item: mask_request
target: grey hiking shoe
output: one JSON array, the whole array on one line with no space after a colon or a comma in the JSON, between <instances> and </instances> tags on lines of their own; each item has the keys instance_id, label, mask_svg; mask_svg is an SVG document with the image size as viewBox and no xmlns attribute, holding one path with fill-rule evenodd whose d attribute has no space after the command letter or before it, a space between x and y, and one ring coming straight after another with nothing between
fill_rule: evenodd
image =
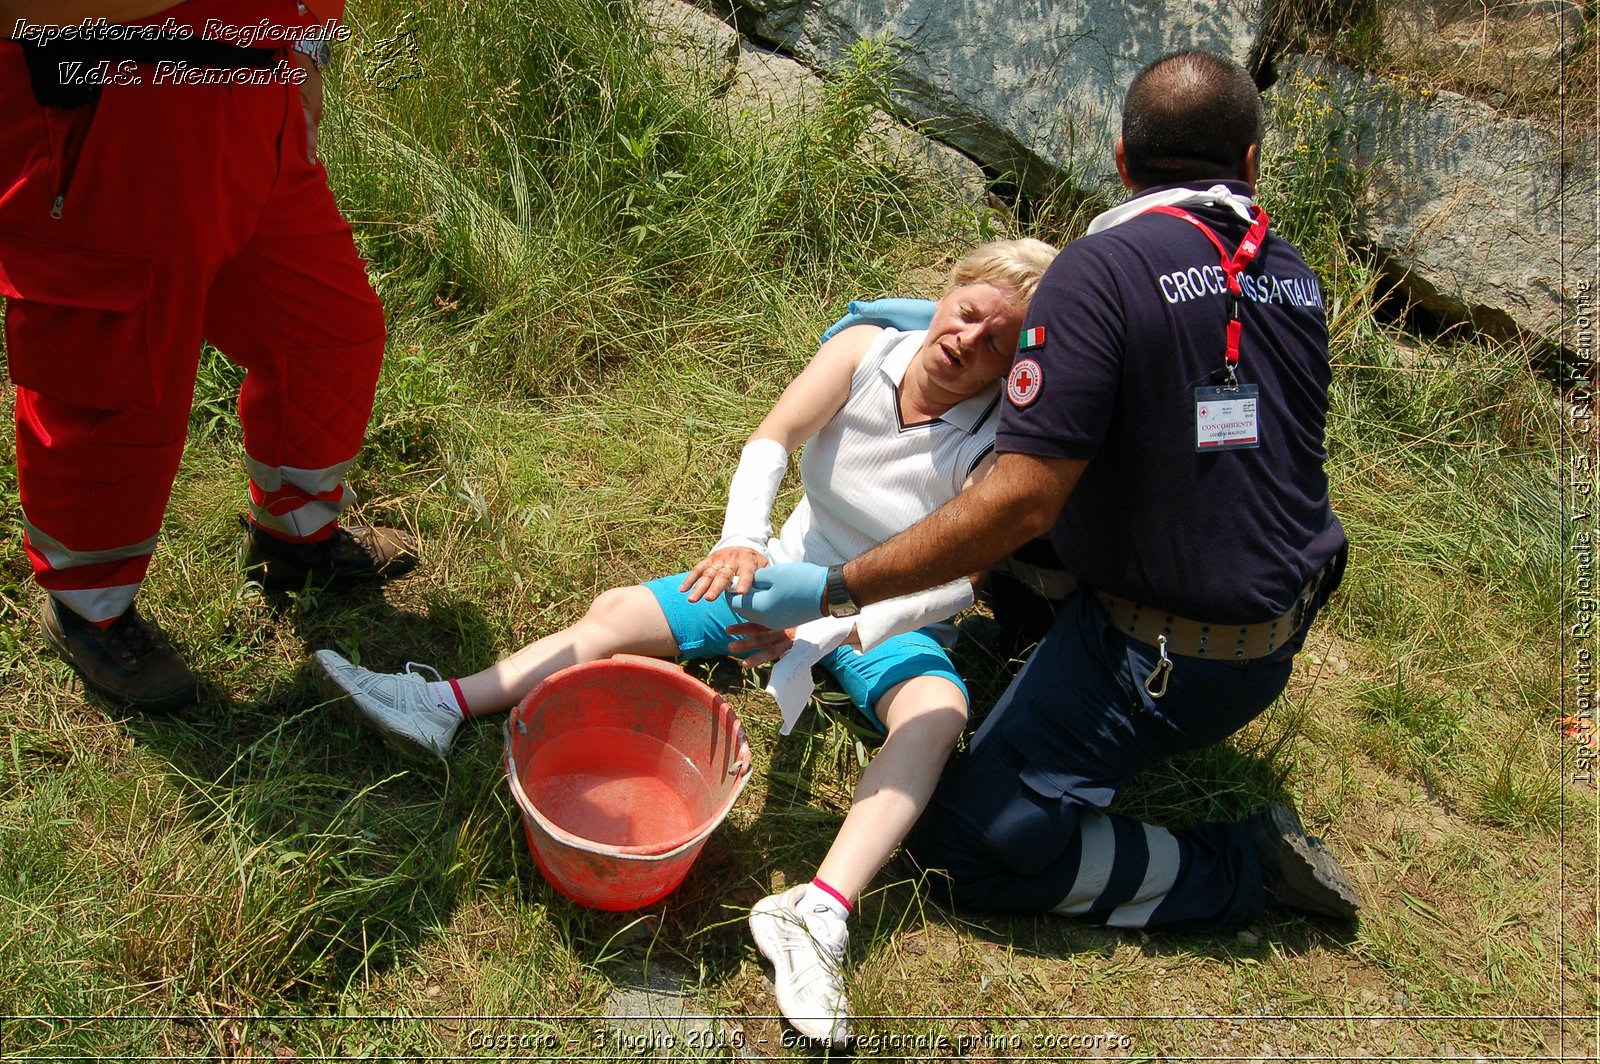
<instances>
[{"instance_id":1,"label":"grey hiking shoe","mask_svg":"<svg viewBox=\"0 0 1600 1064\"><path fill-rule=\"evenodd\" d=\"M389 527L338 527L330 538L312 543L296 543L281 539L245 521L246 537L240 551L240 565L247 575L269 590L296 590L304 586L309 575L313 584L342 584L386 581L407 575L419 563L418 542L409 533Z\"/></svg>"},{"instance_id":2,"label":"grey hiking shoe","mask_svg":"<svg viewBox=\"0 0 1600 1064\"><path fill-rule=\"evenodd\" d=\"M848 929L844 922L821 913L803 913L798 906L806 888L801 884L784 893L766 897L753 906L748 922L755 942L774 969L774 988L780 1010L795 1030L806 1037L838 1047L846 1046L851 1036L848 1003L842 982L848 942Z\"/></svg>"},{"instance_id":3,"label":"grey hiking shoe","mask_svg":"<svg viewBox=\"0 0 1600 1064\"><path fill-rule=\"evenodd\" d=\"M1245 824L1261 862L1263 879L1269 906L1292 909L1343 919L1353 919L1361 906L1356 890L1339 863L1320 838L1308 836L1294 810L1280 802L1250 818Z\"/></svg>"},{"instance_id":4,"label":"grey hiking shoe","mask_svg":"<svg viewBox=\"0 0 1600 1064\"><path fill-rule=\"evenodd\" d=\"M196 677L162 633L142 618L133 605L108 626L102 627L82 618L47 593L41 608L41 629L48 644L79 672L88 690L133 709L148 713L167 713L196 702L198 687Z\"/></svg>"},{"instance_id":5,"label":"grey hiking shoe","mask_svg":"<svg viewBox=\"0 0 1600 1064\"><path fill-rule=\"evenodd\" d=\"M439 673L427 666L408 663L404 672L388 674L379 673L354 665L332 650L320 650L313 656L326 679L355 706L362 722L398 744L402 750L414 753L419 748L443 759L447 756L454 736L465 718L452 706L438 702L429 693L428 682L418 670L426 669L439 679Z\"/></svg>"}]
</instances>

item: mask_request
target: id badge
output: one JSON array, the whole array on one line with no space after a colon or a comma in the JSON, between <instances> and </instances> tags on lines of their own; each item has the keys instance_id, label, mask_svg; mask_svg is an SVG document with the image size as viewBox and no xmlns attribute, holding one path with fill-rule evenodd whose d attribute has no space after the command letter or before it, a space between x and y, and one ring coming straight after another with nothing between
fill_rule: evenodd
<instances>
[{"instance_id":1,"label":"id badge","mask_svg":"<svg viewBox=\"0 0 1600 1064\"><path fill-rule=\"evenodd\" d=\"M1242 384L1234 387L1208 386L1195 388L1196 430L1196 450L1201 451L1256 448L1260 446L1258 427L1258 384Z\"/></svg>"}]
</instances>

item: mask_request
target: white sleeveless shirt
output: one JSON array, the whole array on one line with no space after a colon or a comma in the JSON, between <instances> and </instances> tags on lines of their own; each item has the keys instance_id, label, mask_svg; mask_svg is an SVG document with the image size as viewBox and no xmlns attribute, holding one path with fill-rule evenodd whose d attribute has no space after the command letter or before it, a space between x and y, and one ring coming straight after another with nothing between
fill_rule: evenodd
<instances>
[{"instance_id":1,"label":"white sleeveless shirt","mask_svg":"<svg viewBox=\"0 0 1600 1064\"><path fill-rule=\"evenodd\" d=\"M845 406L806 443L800 464L804 495L768 549L775 561L806 561L825 566L845 562L901 532L956 496L973 468L992 450L1000 396L1000 381L956 405L939 418L911 426L900 423L898 390L907 368L925 338L925 331L904 333L889 328L872 341L856 369Z\"/></svg>"}]
</instances>

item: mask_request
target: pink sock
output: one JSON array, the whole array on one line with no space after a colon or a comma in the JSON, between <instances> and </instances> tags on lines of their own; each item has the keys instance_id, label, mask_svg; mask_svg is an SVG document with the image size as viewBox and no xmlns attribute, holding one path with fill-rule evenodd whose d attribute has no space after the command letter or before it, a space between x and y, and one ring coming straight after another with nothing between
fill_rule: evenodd
<instances>
[{"instance_id":1,"label":"pink sock","mask_svg":"<svg viewBox=\"0 0 1600 1064\"><path fill-rule=\"evenodd\" d=\"M840 920L846 920L850 914L852 907L848 900L838 891L820 879L814 879L806 888L799 904L801 910L810 912L825 911Z\"/></svg>"},{"instance_id":2,"label":"pink sock","mask_svg":"<svg viewBox=\"0 0 1600 1064\"><path fill-rule=\"evenodd\" d=\"M460 713L463 719L471 719L467 708L466 701L456 680L452 678L448 680L428 683L427 687L430 695L441 707L450 708Z\"/></svg>"}]
</instances>

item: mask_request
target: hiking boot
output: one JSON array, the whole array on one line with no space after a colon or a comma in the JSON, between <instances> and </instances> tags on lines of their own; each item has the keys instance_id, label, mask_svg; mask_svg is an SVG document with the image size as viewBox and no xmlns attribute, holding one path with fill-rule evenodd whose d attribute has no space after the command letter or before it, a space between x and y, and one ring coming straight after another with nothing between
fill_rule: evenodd
<instances>
[{"instance_id":1,"label":"hiking boot","mask_svg":"<svg viewBox=\"0 0 1600 1064\"><path fill-rule=\"evenodd\" d=\"M813 913L802 912L798 906L806 888L803 883L784 893L766 897L754 905L748 922L755 942L774 969L774 988L780 1010L795 1030L809 1038L840 1048L851 1039L848 1003L842 983L848 940L847 924L821 909Z\"/></svg>"},{"instance_id":2,"label":"hiking boot","mask_svg":"<svg viewBox=\"0 0 1600 1064\"><path fill-rule=\"evenodd\" d=\"M439 702L429 693L428 682L418 670L428 670L438 681L439 673L427 666L409 662L402 673L382 674L354 665L332 650L320 650L313 657L328 681L355 706L363 723L393 741L403 752L414 753L419 748L444 760L464 716L454 706Z\"/></svg>"},{"instance_id":3,"label":"hiking boot","mask_svg":"<svg viewBox=\"0 0 1600 1064\"><path fill-rule=\"evenodd\" d=\"M139 615L133 604L106 628L86 620L47 594L41 610L41 626L45 639L54 650L78 671L88 691L145 713L167 713L197 701L197 679L165 637Z\"/></svg>"},{"instance_id":4,"label":"hiking boot","mask_svg":"<svg viewBox=\"0 0 1600 1064\"><path fill-rule=\"evenodd\" d=\"M1275 804L1246 821L1245 825L1261 862L1268 906L1293 909L1343 919L1353 919L1362 905L1353 885L1339 863L1320 838L1307 836L1295 811L1285 804Z\"/></svg>"},{"instance_id":5,"label":"hiking boot","mask_svg":"<svg viewBox=\"0 0 1600 1064\"><path fill-rule=\"evenodd\" d=\"M385 527L337 527L332 536L316 542L300 543L284 540L246 522L247 534L240 553L240 565L247 575L268 590L297 590L305 586L308 575L314 585L384 581L404 576L418 565L418 541L406 531Z\"/></svg>"}]
</instances>

